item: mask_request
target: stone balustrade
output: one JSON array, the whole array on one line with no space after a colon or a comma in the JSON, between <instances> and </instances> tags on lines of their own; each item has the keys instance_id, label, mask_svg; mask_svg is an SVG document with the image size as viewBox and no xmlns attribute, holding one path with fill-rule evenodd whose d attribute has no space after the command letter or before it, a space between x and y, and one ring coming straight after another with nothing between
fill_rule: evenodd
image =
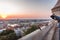
<instances>
[{"instance_id":1,"label":"stone balustrade","mask_svg":"<svg viewBox=\"0 0 60 40\"><path fill-rule=\"evenodd\" d=\"M39 29L23 37L17 40L43 40L43 39L48 33L51 29L52 29L53 25L48 25L50 26L46 26L46 27L42 29L42 31ZM54 32L54 31L53 30L53 32Z\"/></svg>"}]
</instances>

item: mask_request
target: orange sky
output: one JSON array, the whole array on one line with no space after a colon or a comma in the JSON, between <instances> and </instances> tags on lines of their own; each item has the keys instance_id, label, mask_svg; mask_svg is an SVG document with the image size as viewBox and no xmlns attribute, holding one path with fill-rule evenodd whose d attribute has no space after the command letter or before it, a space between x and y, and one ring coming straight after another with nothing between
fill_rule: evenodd
<instances>
[{"instance_id":1,"label":"orange sky","mask_svg":"<svg viewBox=\"0 0 60 40\"><path fill-rule=\"evenodd\" d=\"M46 0L35 0L37 1L33 0L34 1L30 0L25 1L27 0L23 1L19 0L21 1L15 0L17 1L11 0L3 0L1 1L0 2L0 18L6 19L9 18L50 18L51 14L52 14L51 9L55 4L57 1L53 0L48 0L50 1Z\"/></svg>"},{"instance_id":2,"label":"orange sky","mask_svg":"<svg viewBox=\"0 0 60 40\"><path fill-rule=\"evenodd\" d=\"M10 15L5 18L42 18L45 17L43 18L47 18L49 17L46 17L50 15L41 14L37 14L33 13L31 14L27 14L19 15L21 14ZM43 16L44 17L42 17L42 16Z\"/></svg>"},{"instance_id":3,"label":"orange sky","mask_svg":"<svg viewBox=\"0 0 60 40\"><path fill-rule=\"evenodd\" d=\"M45 13L47 12L33 12L27 13L29 12L25 13L14 13L16 14L12 13L9 15L3 15L5 14L1 15L0 14L0 18L4 18L4 19L11 18L46 18L50 17L51 14L49 14L48 10L46 15ZM4 17L4 16L5 16L6 17Z\"/></svg>"}]
</instances>

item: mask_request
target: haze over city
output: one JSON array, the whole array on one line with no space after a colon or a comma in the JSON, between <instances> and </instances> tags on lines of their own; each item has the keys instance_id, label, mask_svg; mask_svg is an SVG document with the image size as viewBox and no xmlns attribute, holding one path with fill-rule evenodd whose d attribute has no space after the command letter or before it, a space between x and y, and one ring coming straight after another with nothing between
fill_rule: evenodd
<instances>
[{"instance_id":1,"label":"haze over city","mask_svg":"<svg viewBox=\"0 0 60 40\"><path fill-rule=\"evenodd\" d=\"M56 1L54 0L0 0L0 18L50 18L51 12L51 7L52 9L55 4L56 4L57 0Z\"/></svg>"}]
</instances>

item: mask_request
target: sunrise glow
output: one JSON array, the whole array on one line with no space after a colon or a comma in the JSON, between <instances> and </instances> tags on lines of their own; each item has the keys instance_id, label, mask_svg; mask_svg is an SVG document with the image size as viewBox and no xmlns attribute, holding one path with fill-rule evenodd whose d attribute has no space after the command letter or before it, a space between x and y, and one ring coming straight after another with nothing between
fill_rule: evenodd
<instances>
[{"instance_id":1,"label":"sunrise glow","mask_svg":"<svg viewBox=\"0 0 60 40\"><path fill-rule=\"evenodd\" d=\"M0 2L0 15L2 18L6 18L8 15L12 15L13 14L18 13L19 9L17 6L12 4L8 2Z\"/></svg>"},{"instance_id":2,"label":"sunrise glow","mask_svg":"<svg viewBox=\"0 0 60 40\"><path fill-rule=\"evenodd\" d=\"M5 19L7 16L8 15L1 15L1 17Z\"/></svg>"},{"instance_id":3,"label":"sunrise glow","mask_svg":"<svg viewBox=\"0 0 60 40\"><path fill-rule=\"evenodd\" d=\"M6 1L1 0L0 3L0 18L6 19L7 18L49 18L51 14L51 11L50 13L52 6L55 6L53 5L57 2L55 0L51 1L53 0L49 0L47 3L47 0L44 1L42 0L35 2L34 0L32 1L33 0L29 1L23 1L19 0L21 1L15 0L17 1L13 0L4 0Z\"/></svg>"}]
</instances>

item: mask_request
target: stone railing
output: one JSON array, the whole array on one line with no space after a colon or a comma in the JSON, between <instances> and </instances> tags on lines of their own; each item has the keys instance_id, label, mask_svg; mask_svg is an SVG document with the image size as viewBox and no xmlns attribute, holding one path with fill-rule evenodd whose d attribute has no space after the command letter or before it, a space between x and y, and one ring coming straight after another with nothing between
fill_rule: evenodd
<instances>
[{"instance_id":1,"label":"stone railing","mask_svg":"<svg viewBox=\"0 0 60 40\"><path fill-rule=\"evenodd\" d=\"M53 25L48 25L50 26L47 26L43 29L41 30L43 31L39 30L39 29L23 37L17 40L43 40L43 39L48 33L51 29L52 29Z\"/></svg>"}]
</instances>

